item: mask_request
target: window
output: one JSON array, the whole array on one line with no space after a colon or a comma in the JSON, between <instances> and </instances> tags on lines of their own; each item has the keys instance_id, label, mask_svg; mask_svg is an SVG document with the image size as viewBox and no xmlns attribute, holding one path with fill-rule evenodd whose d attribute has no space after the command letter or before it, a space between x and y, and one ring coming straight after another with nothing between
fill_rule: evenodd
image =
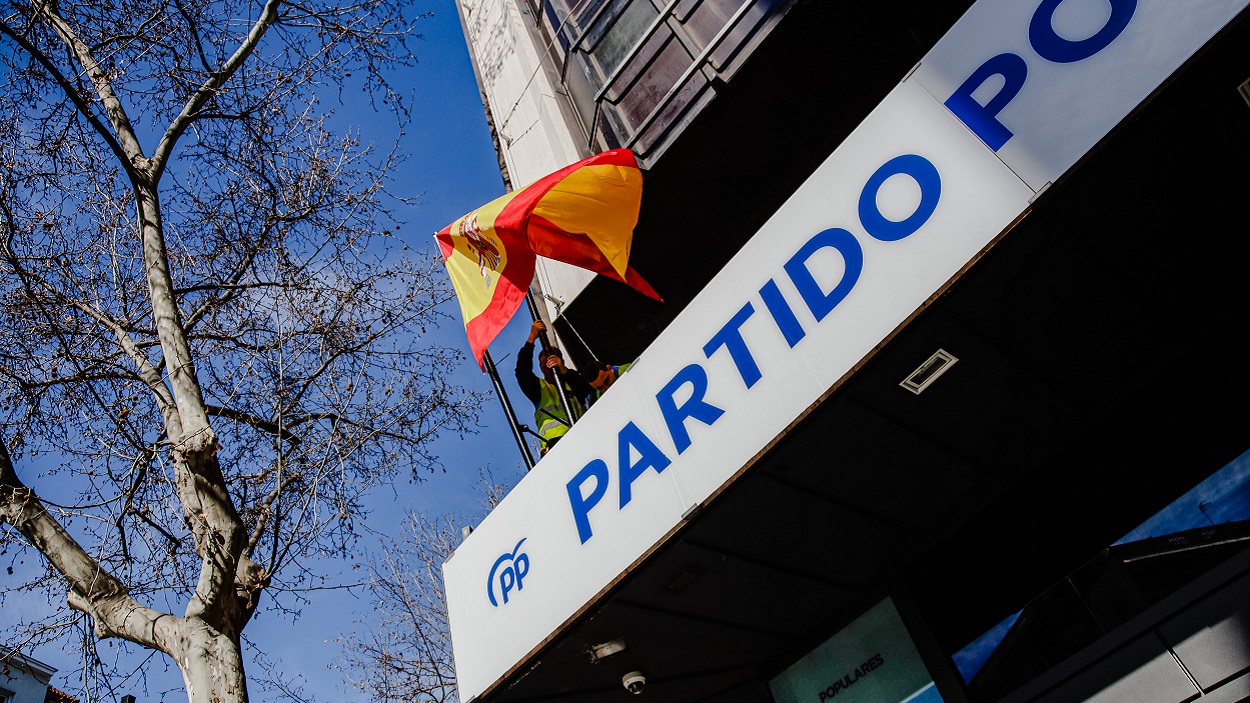
<instances>
[{"instance_id":1,"label":"window","mask_svg":"<svg viewBox=\"0 0 1250 703\"><path fill-rule=\"evenodd\" d=\"M834 703L838 702L855 703L942 703L942 699L892 600L886 598L768 682L776 703Z\"/></svg>"},{"instance_id":2,"label":"window","mask_svg":"<svg viewBox=\"0 0 1250 703\"><path fill-rule=\"evenodd\" d=\"M1024 686L1221 564L1246 551L1250 544L1250 452L1246 452L1216 472L1027 604L952 656L973 701L995 701Z\"/></svg>"},{"instance_id":3,"label":"window","mask_svg":"<svg viewBox=\"0 0 1250 703\"><path fill-rule=\"evenodd\" d=\"M714 94L712 75L726 81L780 17L783 0L543 0L544 31L559 48L561 73L591 148L631 147L646 162L657 157L664 147Z\"/></svg>"}]
</instances>

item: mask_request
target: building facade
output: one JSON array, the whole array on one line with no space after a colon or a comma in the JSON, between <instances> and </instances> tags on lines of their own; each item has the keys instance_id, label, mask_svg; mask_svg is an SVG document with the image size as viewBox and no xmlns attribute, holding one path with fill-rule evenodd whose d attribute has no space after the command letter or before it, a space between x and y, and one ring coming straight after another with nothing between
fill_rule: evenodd
<instances>
[{"instance_id":1,"label":"building facade","mask_svg":"<svg viewBox=\"0 0 1250 703\"><path fill-rule=\"evenodd\" d=\"M788 0L470 0L458 6L506 173L517 187L604 148L631 147L645 169L644 198L630 262L666 299L653 303L623 285L549 262L540 267L535 290L573 360L635 364L462 544L444 567L461 701L610 700L635 693L662 701L852 702L1237 701L1250 697L1250 496L1250 415L1236 388L1247 355L1241 334L1250 300L1250 229L1239 215L1250 191L1250 32L1244 0L1001 0L858 3Z\"/></svg>"},{"instance_id":2,"label":"building facade","mask_svg":"<svg viewBox=\"0 0 1250 703\"><path fill-rule=\"evenodd\" d=\"M0 653L0 703L77 703L77 699L50 685L51 679L58 670L38 660L7 648L1 648Z\"/></svg>"}]
</instances>

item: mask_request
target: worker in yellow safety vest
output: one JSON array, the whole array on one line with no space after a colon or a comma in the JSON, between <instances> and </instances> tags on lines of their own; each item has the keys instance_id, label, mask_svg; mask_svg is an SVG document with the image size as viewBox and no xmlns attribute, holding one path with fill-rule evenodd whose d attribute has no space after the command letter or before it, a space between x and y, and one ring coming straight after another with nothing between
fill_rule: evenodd
<instances>
[{"instance_id":1,"label":"worker in yellow safety vest","mask_svg":"<svg viewBox=\"0 0 1250 703\"><path fill-rule=\"evenodd\" d=\"M541 349L538 359L542 377L533 373L532 368L535 342L546 328L542 320L536 320L533 324L527 341L518 352L515 371L518 386L535 407L535 420L540 441L540 453L544 454L569 431L573 423L585 410L585 399L595 391L577 374L570 372L565 366L561 351L556 347ZM574 418L568 418L561 403L560 396L555 384L557 375L562 380Z\"/></svg>"},{"instance_id":2,"label":"worker in yellow safety vest","mask_svg":"<svg viewBox=\"0 0 1250 703\"><path fill-rule=\"evenodd\" d=\"M593 403L599 399L618 378L630 368L631 364L614 365L601 362L599 366L586 369L581 375L592 390L588 400L588 405Z\"/></svg>"}]
</instances>

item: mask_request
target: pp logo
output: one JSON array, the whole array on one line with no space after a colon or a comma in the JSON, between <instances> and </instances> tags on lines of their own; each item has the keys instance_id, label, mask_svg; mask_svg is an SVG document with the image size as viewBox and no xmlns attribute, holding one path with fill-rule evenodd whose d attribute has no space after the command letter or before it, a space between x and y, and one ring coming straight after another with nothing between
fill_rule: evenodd
<instances>
[{"instance_id":1,"label":"pp logo","mask_svg":"<svg viewBox=\"0 0 1250 703\"><path fill-rule=\"evenodd\" d=\"M523 589L523 580L529 569L529 557L519 550L526 538L522 538L511 552L501 555L495 562L490 571L488 578L488 596L492 606L499 607L495 592L495 587L497 583L503 603L507 604L510 592L514 590L519 591Z\"/></svg>"}]
</instances>

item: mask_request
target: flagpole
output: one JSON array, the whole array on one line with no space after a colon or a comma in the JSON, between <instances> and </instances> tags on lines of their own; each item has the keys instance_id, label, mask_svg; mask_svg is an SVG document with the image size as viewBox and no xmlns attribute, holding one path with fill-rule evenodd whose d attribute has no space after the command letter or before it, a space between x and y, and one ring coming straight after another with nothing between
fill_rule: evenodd
<instances>
[{"instance_id":1,"label":"flagpole","mask_svg":"<svg viewBox=\"0 0 1250 703\"><path fill-rule=\"evenodd\" d=\"M484 365L493 383L499 397L515 439L520 449L528 471L533 469L535 463L528 446L520 429L518 421L508 399L488 349L483 356Z\"/></svg>"},{"instance_id":2,"label":"flagpole","mask_svg":"<svg viewBox=\"0 0 1250 703\"><path fill-rule=\"evenodd\" d=\"M565 417L569 419L568 426L571 427L575 418L569 401L561 374L553 370L553 376L556 380L555 384ZM531 288L526 293L526 300L533 320L537 321L541 319L538 308ZM544 350L550 351L551 345L545 333L539 335Z\"/></svg>"}]
</instances>

